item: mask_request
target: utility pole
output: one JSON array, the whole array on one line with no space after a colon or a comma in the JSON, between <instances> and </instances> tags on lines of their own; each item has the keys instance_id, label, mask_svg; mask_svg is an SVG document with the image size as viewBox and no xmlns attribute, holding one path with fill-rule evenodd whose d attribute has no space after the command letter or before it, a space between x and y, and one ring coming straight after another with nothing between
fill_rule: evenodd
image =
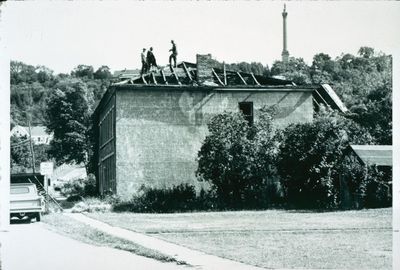
<instances>
[{"instance_id":1,"label":"utility pole","mask_svg":"<svg viewBox=\"0 0 400 270\"><path fill-rule=\"evenodd\" d=\"M31 156L33 173L35 174L35 159L33 147L31 133L31 126L30 121L28 121L29 137L30 148Z\"/></svg>"}]
</instances>

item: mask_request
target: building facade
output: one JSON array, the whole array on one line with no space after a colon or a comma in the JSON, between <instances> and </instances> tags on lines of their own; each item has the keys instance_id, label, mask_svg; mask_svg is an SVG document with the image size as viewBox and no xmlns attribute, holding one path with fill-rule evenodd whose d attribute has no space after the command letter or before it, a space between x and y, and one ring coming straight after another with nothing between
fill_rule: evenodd
<instances>
[{"instance_id":1,"label":"building facade","mask_svg":"<svg viewBox=\"0 0 400 270\"><path fill-rule=\"evenodd\" d=\"M321 103L328 102L339 108L342 104L335 102L328 90L321 86L295 86L290 81L280 80L247 74L215 69L211 66L210 55L198 55L196 64L182 63L175 69L165 69L115 84L107 91L96 110L97 141L96 154L98 163L97 176L99 189L102 194L110 192L118 195L127 200L144 185L154 187L169 187L181 183L190 183L200 188L200 182L196 181L195 172L197 168L196 156L208 132L207 123L213 116L225 112L242 112L250 122L257 121L260 108L274 106L276 113L274 123L279 127L284 127L292 123L302 123L312 121L315 110Z\"/></svg>"}]
</instances>

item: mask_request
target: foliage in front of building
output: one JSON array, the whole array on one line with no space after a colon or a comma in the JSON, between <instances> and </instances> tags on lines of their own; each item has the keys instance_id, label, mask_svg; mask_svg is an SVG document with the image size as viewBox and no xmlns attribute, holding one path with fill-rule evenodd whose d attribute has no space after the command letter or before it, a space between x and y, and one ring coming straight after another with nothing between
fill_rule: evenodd
<instances>
[{"instance_id":1,"label":"foliage in front of building","mask_svg":"<svg viewBox=\"0 0 400 270\"><path fill-rule=\"evenodd\" d=\"M217 197L217 201L226 209L249 209L266 208L278 205L291 208L324 209L336 209L342 207L348 199L353 202L350 208L369 207L385 207L391 205L391 174L371 167L368 170L356 160L351 162L346 162L346 155L349 144L374 144L374 139L367 130L352 120L330 110L322 110L312 123L293 124L280 131L274 131L271 113L265 110L261 114L259 121L254 122L254 126L249 126L240 114L225 113L215 117L210 121L209 128L210 133L206 138L198 155L199 165L197 173L199 180L209 182ZM351 198L342 197L344 192L348 193Z\"/></svg>"},{"instance_id":2,"label":"foliage in front of building","mask_svg":"<svg viewBox=\"0 0 400 270\"><path fill-rule=\"evenodd\" d=\"M387 207L392 206L392 182L391 184L392 176L392 167L380 168L379 169L375 166L370 166L367 168L368 172L367 176L365 179L365 189L363 195L363 206L367 208L374 208Z\"/></svg>"},{"instance_id":3,"label":"foliage in front of building","mask_svg":"<svg viewBox=\"0 0 400 270\"><path fill-rule=\"evenodd\" d=\"M342 179L347 181L340 184L346 184L349 192L348 198L341 198L344 200L349 199L350 204L345 205L345 208L371 208L390 207L392 204L392 167L378 167L375 165L365 165L360 163L358 159L351 156L350 157L346 157L342 165Z\"/></svg>"},{"instance_id":4,"label":"foliage in front of building","mask_svg":"<svg viewBox=\"0 0 400 270\"><path fill-rule=\"evenodd\" d=\"M291 125L281 131L282 139L279 149L279 157L277 161L277 166L282 185L285 191L285 195L288 205L294 207L317 208L335 208L339 206L340 202L340 177L344 170L352 171L352 169L357 170L358 168L342 165L346 150L350 144L369 144L373 143L373 139L366 129L361 127L353 121L330 111L323 111L313 122L309 123ZM359 177L349 177L351 189L351 193L357 192L360 188Z\"/></svg>"},{"instance_id":5,"label":"foliage in front of building","mask_svg":"<svg viewBox=\"0 0 400 270\"><path fill-rule=\"evenodd\" d=\"M93 174L89 174L86 178L78 179L73 181L69 181L62 185L60 189L61 194L66 197L68 201L79 201L86 197L91 197L96 196L98 195L98 191L96 185L96 179L94 175Z\"/></svg>"},{"instance_id":6,"label":"foliage in front of building","mask_svg":"<svg viewBox=\"0 0 400 270\"><path fill-rule=\"evenodd\" d=\"M153 213L158 213L181 212L217 209L218 209L218 202L212 192L207 192L203 189L198 193L196 193L195 186L188 184L180 184L167 188L158 188L142 186L137 194L133 196L131 200L127 201L121 201L117 199L113 201L113 211L120 212L128 211L130 212Z\"/></svg>"},{"instance_id":7,"label":"foliage in front of building","mask_svg":"<svg viewBox=\"0 0 400 270\"><path fill-rule=\"evenodd\" d=\"M271 112L265 110L261 110L259 120L251 126L240 113L224 113L213 117L208 125L209 133L204 142L198 154L198 169L196 173L200 181L205 181L211 184L211 188L216 194L223 208L235 209L254 208L263 208L279 199L279 191L276 187L277 177L275 163L278 151L278 143L276 139L272 121Z\"/></svg>"}]
</instances>

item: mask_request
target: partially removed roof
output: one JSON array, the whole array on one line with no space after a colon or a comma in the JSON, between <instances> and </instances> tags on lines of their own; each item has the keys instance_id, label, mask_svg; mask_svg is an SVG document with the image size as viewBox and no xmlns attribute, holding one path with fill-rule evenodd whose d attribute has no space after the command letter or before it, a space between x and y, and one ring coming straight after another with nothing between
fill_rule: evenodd
<instances>
[{"instance_id":1,"label":"partially removed roof","mask_svg":"<svg viewBox=\"0 0 400 270\"><path fill-rule=\"evenodd\" d=\"M340 99L332 88L328 84L318 85L298 86L292 81L281 78L274 78L258 75L253 73L239 72L225 69L225 66L219 68L215 67L215 63L212 59L210 54L205 55L197 55L197 63L183 62L179 63L176 68L170 67L169 66L156 68L142 75L140 73L129 71L118 74L119 81L113 84L113 86L133 86L155 86L159 87L178 86L193 86L214 87L219 90L228 90L234 88L246 89L254 91L259 90L272 89L289 90L294 91L308 89L313 92L313 96L314 104L319 107L320 105L328 106L343 113L347 112L347 108Z\"/></svg>"},{"instance_id":2,"label":"partially removed roof","mask_svg":"<svg viewBox=\"0 0 400 270\"><path fill-rule=\"evenodd\" d=\"M392 166L392 146L390 145L350 145L351 148L355 153L359 159L363 164L382 166Z\"/></svg>"},{"instance_id":3,"label":"partially removed roof","mask_svg":"<svg viewBox=\"0 0 400 270\"><path fill-rule=\"evenodd\" d=\"M119 74L119 78L124 78L113 85L161 85L195 85L218 86L236 86L240 85L255 86L272 86L276 85L285 86L294 85L293 81L272 78L253 74L253 73L238 72L215 68L211 68L212 75L207 82L201 83L198 81L197 70L197 64L186 62L182 62L175 68L165 67L161 67L142 75L134 74L129 78L127 74Z\"/></svg>"}]
</instances>

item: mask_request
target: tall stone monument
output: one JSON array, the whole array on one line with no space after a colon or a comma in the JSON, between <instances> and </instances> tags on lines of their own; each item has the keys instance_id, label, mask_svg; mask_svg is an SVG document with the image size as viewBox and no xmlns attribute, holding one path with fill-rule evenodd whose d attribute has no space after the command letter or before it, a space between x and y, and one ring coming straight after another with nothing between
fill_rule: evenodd
<instances>
[{"instance_id":1,"label":"tall stone monument","mask_svg":"<svg viewBox=\"0 0 400 270\"><path fill-rule=\"evenodd\" d=\"M283 45L282 58L282 62L287 63L289 59L289 53L287 49L287 27L286 21L288 13L286 11L286 4L284 4L284 9L282 13L283 21Z\"/></svg>"}]
</instances>

